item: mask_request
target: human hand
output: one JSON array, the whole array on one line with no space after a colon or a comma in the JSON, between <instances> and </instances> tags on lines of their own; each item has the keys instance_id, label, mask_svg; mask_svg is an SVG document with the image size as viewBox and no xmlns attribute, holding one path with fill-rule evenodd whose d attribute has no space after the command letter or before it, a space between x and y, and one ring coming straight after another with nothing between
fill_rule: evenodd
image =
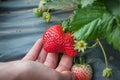
<instances>
[{"instance_id":1,"label":"human hand","mask_svg":"<svg viewBox=\"0 0 120 80\"><path fill-rule=\"evenodd\" d=\"M34 72L33 75L35 74L35 75L39 75L38 77L39 79L40 80L48 80L46 79L51 80L73 80L74 78L73 74L70 71L70 70L72 66L72 60L73 58L69 56L64 54L61 58L60 62L59 63L58 65L58 59L59 55L56 53L47 53L43 48L43 44L42 39L39 39L34 45L32 48L26 55L22 60L25 61L31 61L30 63L33 68L32 69L30 68L31 71ZM40 79L39 77L40 75L41 75ZM38 76L36 76L34 76L36 77Z\"/></svg>"}]
</instances>

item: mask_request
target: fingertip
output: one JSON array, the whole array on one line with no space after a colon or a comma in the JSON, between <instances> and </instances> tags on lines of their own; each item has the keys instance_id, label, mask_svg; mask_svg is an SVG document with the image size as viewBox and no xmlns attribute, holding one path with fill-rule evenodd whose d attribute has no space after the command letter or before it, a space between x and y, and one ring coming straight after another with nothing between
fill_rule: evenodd
<instances>
[{"instance_id":1,"label":"fingertip","mask_svg":"<svg viewBox=\"0 0 120 80\"><path fill-rule=\"evenodd\" d=\"M42 63L44 63L48 53L44 50L44 49L43 47L36 61Z\"/></svg>"},{"instance_id":2,"label":"fingertip","mask_svg":"<svg viewBox=\"0 0 120 80\"><path fill-rule=\"evenodd\" d=\"M36 41L38 42L43 42L43 39L41 38Z\"/></svg>"},{"instance_id":3,"label":"fingertip","mask_svg":"<svg viewBox=\"0 0 120 80\"><path fill-rule=\"evenodd\" d=\"M46 57L46 59L44 63L44 65L45 65L51 68L55 69L57 65L58 61L58 54L52 53L48 53Z\"/></svg>"},{"instance_id":4,"label":"fingertip","mask_svg":"<svg viewBox=\"0 0 120 80\"><path fill-rule=\"evenodd\" d=\"M41 50L43 44L42 40L43 41L41 37L40 39L38 39L30 50L25 56L22 60L35 60L39 54Z\"/></svg>"},{"instance_id":5,"label":"fingertip","mask_svg":"<svg viewBox=\"0 0 120 80\"><path fill-rule=\"evenodd\" d=\"M69 71L70 70L72 66L72 62L73 58L65 54L62 56L62 57L58 66L56 69L58 72L67 71Z\"/></svg>"}]
</instances>

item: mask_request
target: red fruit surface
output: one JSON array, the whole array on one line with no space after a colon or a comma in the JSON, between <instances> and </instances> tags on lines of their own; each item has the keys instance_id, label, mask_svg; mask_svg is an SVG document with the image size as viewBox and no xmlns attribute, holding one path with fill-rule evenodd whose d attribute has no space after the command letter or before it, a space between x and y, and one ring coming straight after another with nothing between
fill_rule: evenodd
<instances>
[{"instance_id":1,"label":"red fruit surface","mask_svg":"<svg viewBox=\"0 0 120 80\"><path fill-rule=\"evenodd\" d=\"M44 48L47 52L56 53L63 52L63 47L64 37L64 33L61 26L59 25L56 25L52 26L46 30L43 36L43 40Z\"/></svg>"},{"instance_id":2,"label":"red fruit surface","mask_svg":"<svg viewBox=\"0 0 120 80\"><path fill-rule=\"evenodd\" d=\"M74 49L74 38L70 32L64 33L64 32L61 26L59 25L54 25L52 26L45 31L43 37L44 50L51 53L64 53L70 56L72 56L72 57L77 55L77 51L75 50Z\"/></svg>"},{"instance_id":3,"label":"red fruit surface","mask_svg":"<svg viewBox=\"0 0 120 80\"><path fill-rule=\"evenodd\" d=\"M76 51L78 50L74 50L74 45L75 41L74 43L74 37L73 37L71 32L67 32L66 34L65 32L64 41L64 53L70 56L76 56L78 52Z\"/></svg>"},{"instance_id":4,"label":"red fruit surface","mask_svg":"<svg viewBox=\"0 0 120 80\"><path fill-rule=\"evenodd\" d=\"M79 65L73 65L72 70L71 70L74 74L76 78L75 80L91 80L92 76L92 72L93 74L91 66L87 64L83 65L77 64Z\"/></svg>"}]
</instances>

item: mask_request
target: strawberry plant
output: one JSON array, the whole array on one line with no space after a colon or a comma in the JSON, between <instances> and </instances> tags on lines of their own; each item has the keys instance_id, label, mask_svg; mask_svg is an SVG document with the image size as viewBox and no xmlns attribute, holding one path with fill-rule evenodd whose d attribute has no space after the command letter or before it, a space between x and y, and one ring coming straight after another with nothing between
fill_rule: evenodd
<instances>
[{"instance_id":1,"label":"strawberry plant","mask_svg":"<svg viewBox=\"0 0 120 80\"><path fill-rule=\"evenodd\" d=\"M105 51L99 39L106 39L108 43L113 45L113 47L119 51L120 51L120 9L120 0L41 0L39 7L40 10L48 14L49 14L49 15L49 18L47 14L47 17L43 15L44 19L48 22L50 21L50 12L51 8L52 10L73 9L73 15L66 20L65 20L60 24L62 25L54 25L47 30L46 31L43 36L44 40L44 49L49 52L58 53L63 52L61 53L66 53L67 55L74 56L74 57L79 55L79 59L84 56L84 52L87 48L91 48L97 45L98 43L101 48L105 59L106 68L103 71L103 77L110 78L112 77L113 73L113 72L112 68L109 67L108 62ZM84 69L86 73L89 69L90 74L91 74L89 78L87 79L83 78L85 77L80 77L79 76L80 80L91 80L92 70L91 68L87 69L88 67L85 66L89 65L88 66L90 65L80 60L80 63L77 63L78 66L73 66L73 72L75 72L78 70L82 70L80 71L78 71L81 75L82 73L80 72L83 71ZM88 46L87 43L94 40L97 42L91 46ZM37 10L35 11L39 12L41 11ZM78 73L76 74L79 75ZM46 11L47 9L47 13Z\"/></svg>"}]
</instances>

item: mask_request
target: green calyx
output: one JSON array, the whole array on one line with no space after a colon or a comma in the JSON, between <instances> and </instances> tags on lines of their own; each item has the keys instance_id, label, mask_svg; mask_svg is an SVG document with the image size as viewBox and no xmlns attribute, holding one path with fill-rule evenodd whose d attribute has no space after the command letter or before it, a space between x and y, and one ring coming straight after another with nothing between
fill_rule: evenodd
<instances>
[{"instance_id":1,"label":"green calyx","mask_svg":"<svg viewBox=\"0 0 120 80\"><path fill-rule=\"evenodd\" d=\"M75 66L80 67L82 65L80 64L75 64Z\"/></svg>"},{"instance_id":2,"label":"green calyx","mask_svg":"<svg viewBox=\"0 0 120 80\"><path fill-rule=\"evenodd\" d=\"M81 40L79 41L75 41L75 45L73 46L75 46L75 50L78 50L79 53L80 51L84 53L84 51L87 47L87 43L85 41Z\"/></svg>"},{"instance_id":3,"label":"green calyx","mask_svg":"<svg viewBox=\"0 0 120 80\"><path fill-rule=\"evenodd\" d=\"M89 65L87 64L75 64L75 66L80 67L84 65L85 66Z\"/></svg>"},{"instance_id":4,"label":"green calyx","mask_svg":"<svg viewBox=\"0 0 120 80\"><path fill-rule=\"evenodd\" d=\"M39 8L35 8L34 7L33 12L36 17L42 17L43 11Z\"/></svg>"},{"instance_id":5,"label":"green calyx","mask_svg":"<svg viewBox=\"0 0 120 80\"><path fill-rule=\"evenodd\" d=\"M51 14L48 12L43 12L42 18L46 20L46 22L49 22L51 18Z\"/></svg>"},{"instance_id":6,"label":"green calyx","mask_svg":"<svg viewBox=\"0 0 120 80\"><path fill-rule=\"evenodd\" d=\"M105 68L103 71L103 77L110 78L113 76L113 69L111 68Z\"/></svg>"}]
</instances>

